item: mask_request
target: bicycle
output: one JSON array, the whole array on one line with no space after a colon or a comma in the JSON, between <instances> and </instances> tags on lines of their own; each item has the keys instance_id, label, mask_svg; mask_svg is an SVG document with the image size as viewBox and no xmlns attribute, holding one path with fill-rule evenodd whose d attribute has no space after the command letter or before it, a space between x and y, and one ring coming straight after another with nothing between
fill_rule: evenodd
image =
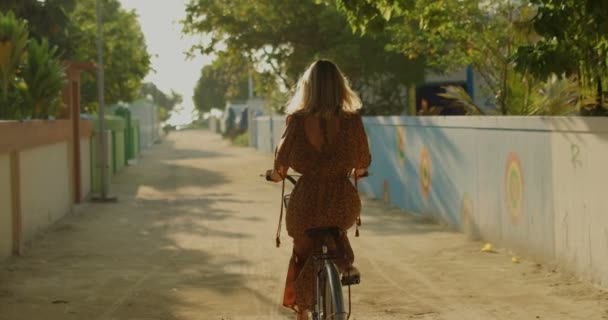
<instances>
[{"instance_id":1,"label":"bicycle","mask_svg":"<svg viewBox=\"0 0 608 320\"><path fill-rule=\"evenodd\" d=\"M312 257L315 275L314 294L315 302L311 311L312 315L312 320L347 320L350 318L352 309L351 298L351 286L360 283L360 277L359 273L350 273L350 270L341 276L335 261L346 258L337 256L334 252L330 252L328 243L333 240L337 244L342 232L338 227L329 226L310 229L304 232L313 242L318 249L313 251ZM348 286L348 311L346 311L342 286ZM291 182L294 186L297 182L293 175L287 175L286 179ZM291 195L289 194L283 196L284 206L287 207Z\"/></svg>"}]
</instances>

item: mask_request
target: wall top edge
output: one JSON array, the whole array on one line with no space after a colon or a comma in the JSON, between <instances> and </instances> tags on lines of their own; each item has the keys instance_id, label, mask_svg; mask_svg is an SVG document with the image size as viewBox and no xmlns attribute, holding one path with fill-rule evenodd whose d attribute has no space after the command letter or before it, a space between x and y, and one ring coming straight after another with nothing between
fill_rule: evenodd
<instances>
[{"instance_id":1,"label":"wall top edge","mask_svg":"<svg viewBox=\"0 0 608 320\"><path fill-rule=\"evenodd\" d=\"M430 127L437 127L463 129L509 130L528 131L547 131L572 132L608 133L608 117L549 117L527 116L427 116L421 117L399 116L385 116L383 117L364 117L364 123L368 125L395 126Z\"/></svg>"}]
</instances>

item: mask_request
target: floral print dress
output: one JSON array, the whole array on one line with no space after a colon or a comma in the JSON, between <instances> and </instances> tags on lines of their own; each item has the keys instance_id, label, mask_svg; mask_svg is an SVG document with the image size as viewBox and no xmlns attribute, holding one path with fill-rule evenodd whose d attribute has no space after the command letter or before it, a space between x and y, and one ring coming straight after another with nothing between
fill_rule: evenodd
<instances>
[{"instance_id":1,"label":"floral print dress","mask_svg":"<svg viewBox=\"0 0 608 320\"><path fill-rule=\"evenodd\" d=\"M349 176L353 169L365 169L372 163L368 143L361 116L357 114L344 114L328 119L296 113L288 117L287 126L275 155L275 169L284 177L290 167L302 175L291 194L286 214L286 226L288 234L294 239L293 255L290 260L283 301L284 306L292 308L298 312L309 308L313 303L313 283L314 276L311 255L315 245L305 234L306 230L317 227L336 226L344 231L331 249L342 251L346 259L345 263L336 262L341 269L347 268L355 259L345 231L353 226L360 214L361 204L358 193Z\"/></svg>"}]
</instances>

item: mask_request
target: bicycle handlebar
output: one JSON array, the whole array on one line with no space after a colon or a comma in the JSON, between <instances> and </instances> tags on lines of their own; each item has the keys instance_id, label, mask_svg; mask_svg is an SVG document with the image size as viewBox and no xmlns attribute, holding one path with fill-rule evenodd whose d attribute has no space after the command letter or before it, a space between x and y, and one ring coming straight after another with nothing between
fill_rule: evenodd
<instances>
[{"instance_id":1,"label":"bicycle handlebar","mask_svg":"<svg viewBox=\"0 0 608 320\"><path fill-rule=\"evenodd\" d=\"M291 182L294 186L296 185L297 181L295 178L296 177L300 177L300 175L286 175L285 179L286 179ZM372 174L367 171L362 175L357 178L362 178L367 177L371 175ZM264 178L268 181L272 181L269 176L268 176L264 174L260 174L261 177L266 177ZM349 177L351 177L350 175Z\"/></svg>"}]
</instances>

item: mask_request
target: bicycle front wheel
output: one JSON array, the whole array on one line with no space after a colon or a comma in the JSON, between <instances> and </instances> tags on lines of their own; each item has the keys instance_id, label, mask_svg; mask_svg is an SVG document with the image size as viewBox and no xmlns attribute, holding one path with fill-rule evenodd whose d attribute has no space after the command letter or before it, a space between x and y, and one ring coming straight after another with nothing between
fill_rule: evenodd
<instances>
[{"instance_id":1,"label":"bicycle front wheel","mask_svg":"<svg viewBox=\"0 0 608 320\"><path fill-rule=\"evenodd\" d=\"M322 277L323 281L322 290L322 297L321 306L323 311L321 319L326 320L347 320L347 314L344 305L343 293L338 270L334 262L327 260L324 265Z\"/></svg>"}]
</instances>

